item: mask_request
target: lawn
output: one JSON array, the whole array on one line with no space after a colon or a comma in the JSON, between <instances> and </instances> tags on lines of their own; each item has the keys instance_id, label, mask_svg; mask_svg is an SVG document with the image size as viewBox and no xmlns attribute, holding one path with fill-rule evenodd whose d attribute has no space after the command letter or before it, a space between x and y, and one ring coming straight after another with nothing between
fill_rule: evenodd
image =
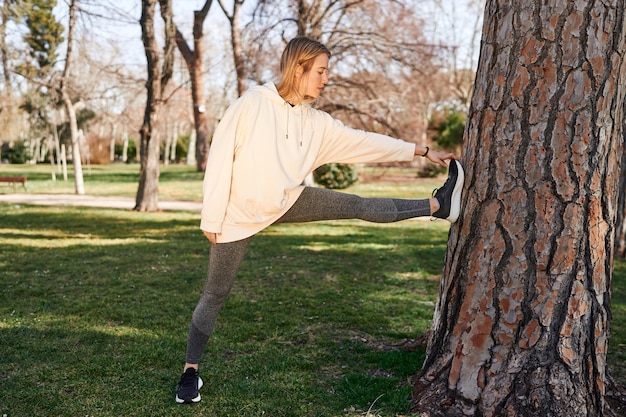
<instances>
[{"instance_id":1,"label":"lawn","mask_svg":"<svg viewBox=\"0 0 626 417\"><path fill-rule=\"evenodd\" d=\"M254 238L233 290L221 314L200 372L205 381L202 403L191 406L174 405L175 386L183 366L186 335L190 317L203 285L209 245L198 229L198 213L177 212L145 213L109 209L0 205L0 415L17 416L325 416L398 416L407 413L412 377L420 368L425 349L417 340L429 330L447 241L447 223L415 220L383 225L346 221L274 226ZM613 324L610 359L614 374L623 379L626 359L626 263L617 260L613 298ZM113 167L93 167L85 179L87 194L135 195L136 167L121 164ZM161 199L198 199L201 176L188 167L171 166L161 170ZM352 191L364 195L426 196L440 180L416 180L402 184L381 182L357 185ZM28 192L72 192L74 185L50 180L49 167L0 166L3 176L28 170Z\"/></svg>"}]
</instances>

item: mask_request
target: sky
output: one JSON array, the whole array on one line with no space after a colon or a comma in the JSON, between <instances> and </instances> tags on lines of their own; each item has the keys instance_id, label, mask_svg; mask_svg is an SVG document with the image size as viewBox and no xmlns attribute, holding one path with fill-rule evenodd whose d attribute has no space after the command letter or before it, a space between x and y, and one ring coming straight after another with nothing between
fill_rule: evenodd
<instances>
[{"instance_id":1,"label":"sky","mask_svg":"<svg viewBox=\"0 0 626 417\"><path fill-rule=\"evenodd\" d=\"M453 43L459 44L461 61L456 64L460 67L477 67L479 36L473 36L477 27L480 31L480 24L476 26L482 19L482 11L468 6L471 0L412 0L413 4L424 14L424 20L430 23L430 27L425 29L430 31L434 42ZM141 12L141 0L103 0L94 3L115 7L117 15L117 19L99 19L93 22L93 27L85 26L86 32L95 32L105 48L110 45L115 45L124 58L125 64L135 66L145 66L145 57L141 40L141 29L139 23ZM226 45L229 41L229 29L228 22L217 2L213 0L204 28L206 37L215 40L215 45ZM191 29L194 10L200 9L206 0L173 0L175 22L188 41L192 40ZM58 14L66 26L67 18L63 13L67 14L65 2L59 2ZM246 6L248 11L255 2L249 1L244 6L244 12L240 13L244 24L247 17ZM96 7L95 12L102 15L111 14L110 10ZM231 6L232 0L226 0L227 7ZM98 30L92 29L97 25Z\"/></svg>"}]
</instances>

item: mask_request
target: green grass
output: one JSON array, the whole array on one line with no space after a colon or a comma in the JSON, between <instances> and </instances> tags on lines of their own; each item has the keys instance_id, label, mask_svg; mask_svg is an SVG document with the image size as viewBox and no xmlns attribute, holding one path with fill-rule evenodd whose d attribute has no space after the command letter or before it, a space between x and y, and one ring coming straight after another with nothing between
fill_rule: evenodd
<instances>
[{"instance_id":1,"label":"green grass","mask_svg":"<svg viewBox=\"0 0 626 417\"><path fill-rule=\"evenodd\" d=\"M83 166L83 177L86 194L102 196L111 195L116 196L135 197L137 192L139 177L139 164L132 164L117 163L108 165ZM28 179L26 189L20 186L14 188L0 185L0 193L36 193L71 194L75 193L73 170L68 166L68 180L64 181L61 173L54 169L56 180L52 178L52 167L46 164L30 165L14 164L2 164L0 168L0 175L4 176L15 175L26 175ZM161 200L178 200L201 201L201 182L204 174L195 171L195 166L177 165L170 165L160 167L159 188L159 196Z\"/></svg>"},{"instance_id":2,"label":"green grass","mask_svg":"<svg viewBox=\"0 0 626 417\"><path fill-rule=\"evenodd\" d=\"M0 205L2 292L0 296L0 342L3 352L0 358L0 412L12 416L45 415L188 415L190 408L173 405L174 388L184 360L185 339L190 315L203 285L208 244L198 230L198 216L186 213L150 214L98 209L19 207ZM222 416L319 416L344 415L344 409L365 410L380 396L374 408L392 416L406 411L410 388L409 379L421 365L423 351L386 350L382 347L422 335L429 327L436 295L436 278L444 251L446 234L444 226L415 221L393 226L378 227L355 222L285 225L269 229L254 239L234 289L221 314L219 324L207 352L203 372L207 385L203 390L204 400L193 411Z\"/></svg>"},{"instance_id":3,"label":"green grass","mask_svg":"<svg viewBox=\"0 0 626 417\"><path fill-rule=\"evenodd\" d=\"M394 416L407 414L412 378L423 362L424 349L397 348L397 344L423 336L430 326L447 239L445 222L412 221L383 225L354 221L327 222L274 226L253 239L233 290L222 311L202 365L203 402L193 406L174 405L175 385L182 370L189 319L203 285L209 245L199 230L199 213L174 212L146 213L110 209L0 205L0 415L17 416L325 416ZM626 360L626 262L617 260L613 297L613 323L610 359L615 375L623 379ZM119 189L136 187L130 166L123 165L123 172L113 172L119 168L92 167L92 179L86 178L87 191L118 193ZM352 190L364 194L408 196L431 188L427 180L419 180L415 185L361 184ZM162 188L198 190L202 178L187 167L169 167L161 182ZM29 190L47 191L45 175L38 180L38 167L29 167Z\"/></svg>"}]
</instances>

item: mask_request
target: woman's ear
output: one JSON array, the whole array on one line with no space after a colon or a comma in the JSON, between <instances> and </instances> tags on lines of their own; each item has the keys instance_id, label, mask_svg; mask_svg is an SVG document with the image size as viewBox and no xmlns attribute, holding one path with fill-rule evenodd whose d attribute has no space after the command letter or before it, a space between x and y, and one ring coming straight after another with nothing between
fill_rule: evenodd
<instances>
[{"instance_id":1,"label":"woman's ear","mask_svg":"<svg viewBox=\"0 0 626 417\"><path fill-rule=\"evenodd\" d=\"M296 66L295 77L296 79L300 79L300 78L303 74L304 70L303 66L300 64Z\"/></svg>"}]
</instances>

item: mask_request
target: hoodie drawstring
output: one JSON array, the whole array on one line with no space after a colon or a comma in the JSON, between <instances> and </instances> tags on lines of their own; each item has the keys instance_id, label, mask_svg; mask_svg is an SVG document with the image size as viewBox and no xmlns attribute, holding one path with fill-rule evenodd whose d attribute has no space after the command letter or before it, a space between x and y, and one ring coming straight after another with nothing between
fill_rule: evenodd
<instances>
[{"instance_id":1,"label":"hoodie drawstring","mask_svg":"<svg viewBox=\"0 0 626 417\"><path fill-rule=\"evenodd\" d=\"M303 112L301 108L300 110L300 139L299 144L300 142L300 147L302 147L303 141L303 135L304 130L302 116Z\"/></svg>"},{"instance_id":2,"label":"hoodie drawstring","mask_svg":"<svg viewBox=\"0 0 626 417\"><path fill-rule=\"evenodd\" d=\"M290 108L288 108L292 105L286 101L284 102L287 107L287 117L286 134L286 140L290 139L289 138L288 136L289 134L289 122Z\"/></svg>"},{"instance_id":3,"label":"hoodie drawstring","mask_svg":"<svg viewBox=\"0 0 626 417\"><path fill-rule=\"evenodd\" d=\"M303 141L304 129L302 117L303 117L303 109L301 108L299 109L300 119L300 131L299 144L301 148L303 145ZM286 135L286 140L290 139L289 138L289 125L291 109L291 108L295 107L288 102L286 101L284 102L287 107L287 118Z\"/></svg>"}]
</instances>

